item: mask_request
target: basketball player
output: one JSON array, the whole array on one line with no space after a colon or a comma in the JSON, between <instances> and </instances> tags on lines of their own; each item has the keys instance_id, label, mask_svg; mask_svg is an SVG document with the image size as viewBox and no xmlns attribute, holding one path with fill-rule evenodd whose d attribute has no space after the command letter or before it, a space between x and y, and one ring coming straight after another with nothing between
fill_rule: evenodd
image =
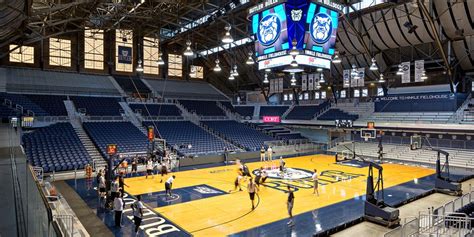
<instances>
[{"instance_id":1,"label":"basketball player","mask_svg":"<svg viewBox=\"0 0 474 237\"><path fill-rule=\"evenodd\" d=\"M317 196L319 196L318 185L318 178L317 169L314 169L314 172L312 176L313 184L314 185L313 194L317 193Z\"/></svg>"},{"instance_id":2,"label":"basketball player","mask_svg":"<svg viewBox=\"0 0 474 237\"><path fill-rule=\"evenodd\" d=\"M283 177L285 168L285 164L286 164L282 157L280 157L280 162L279 160L280 165L279 163L280 176Z\"/></svg>"},{"instance_id":3,"label":"basketball player","mask_svg":"<svg viewBox=\"0 0 474 237\"><path fill-rule=\"evenodd\" d=\"M287 186L288 190L287 208L288 212L290 221L287 223L289 226L293 226L294 225L292 211L294 204L294 199L295 199L293 191L290 186L290 185Z\"/></svg>"},{"instance_id":4,"label":"basketball player","mask_svg":"<svg viewBox=\"0 0 474 237\"><path fill-rule=\"evenodd\" d=\"M262 146L260 152L260 161L263 162L265 161L265 150L264 146Z\"/></svg>"},{"instance_id":5,"label":"basketball player","mask_svg":"<svg viewBox=\"0 0 474 237\"><path fill-rule=\"evenodd\" d=\"M104 175L103 176L102 171L100 171L99 174L99 192L100 198L104 198L106 194L106 181Z\"/></svg>"},{"instance_id":6,"label":"basketball player","mask_svg":"<svg viewBox=\"0 0 474 237\"><path fill-rule=\"evenodd\" d=\"M151 159L148 159L146 163L146 180L150 174L152 177L153 178L154 178L153 173L153 163Z\"/></svg>"},{"instance_id":7,"label":"basketball player","mask_svg":"<svg viewBox=\"0 0 474 237\"><path fill-rule=\"evenodd\" d=\"M272 159L273 151L271 146L269 146L267 150L267 159L268 161L272 161Z\"/></svg>"},{"instance_id":8,"label":"basketball player","mask_svg":"<svg viewBox=\"0 0 474 237\"><path fill-rule=\"evenodd\" d=\"M143 216L143 212L144 206L142 202L141 201L141 196L139 195L138 194L137 199L131 206L133 211L135 228L135 235L138 235L138 231L142 221Z\"/></svg>"},{"instance_id":9,"label":"basketball player","mask_svg":"<svg viewBox=\"0 0 474 237\"><path fill-rule=\"evenodd\" d=\"M132 166L131 172L132 176L134 173L136 176L137 172L138 160L137 156L138 158L138 154L135 158L134 157L131 164Z\"/></svg>"},{"instance_id":10,"label":"basketball player","mask_svg":"<svg viewBox=\"0 0 474 237\"><path fill-rule=\"evenodd\" d=\"M173 182L175 178L174 174L173 176L170 177L165 183L166 194L170 197L172 196L172 195L171 191Z\"/></svg>"},{"instance_id":11,"label":"basketball player","mask_svg":"<svg viewBox=\"0 0 474 237\"><path fill-rule=\"evenodd\" d=\"M247 179L247 177L253 178L252 177L249 170L248 166L244 163L242 163L242 171L244 179L245 182Z\"/></svg>"},{"instance_id":12,"label":"basketball player","mask_svg":"<svg viewBox=\"0 0 474 237\"><path fill-rule=\"evenodd\" d=\"M233 192L231 191L236 191L238 187L239 191L242 191L240 184L243 177L243 172L241 168L240 168L237 173L237 176L234 182L234 190L229 190L229 193Z\"/></svg>"},{"instance_id":13,"label":"basketball player","mask_svg":"<svg viewBox=\"0 0 474 237\"><path fill-rule=\"evenodd\" d=\"M266 180L268 176L268 175L265 169L264 170L262 166L261 169L261 174L262 178L261 183L262 185Z\"/></svg>"},{"instance_id":14,"label":"basketball player","mask_svg":"<svg viewBox=\"0 0 474 237\"><path fill-rule=\"evenodd\" d=\"M254 203L255 194L258 190L258 188L257 186L253 181L251 177L250 179L247 187L249 194L252 205L252 210L256 209L255 208Z\"/></svg>"},{"instance_id":15,"label":"basketball player","mask_svg":"<svg viewBox=\"0 0 474 237\"><path fill-rule=\"evenodd\" d=\"M163 177L167 175L168 174L168 170L166 165L165 163L161 163L161 172L160 170L161 175L161 179L160 183L164 182L163 181Z\"/></svg>"}]
</instances>

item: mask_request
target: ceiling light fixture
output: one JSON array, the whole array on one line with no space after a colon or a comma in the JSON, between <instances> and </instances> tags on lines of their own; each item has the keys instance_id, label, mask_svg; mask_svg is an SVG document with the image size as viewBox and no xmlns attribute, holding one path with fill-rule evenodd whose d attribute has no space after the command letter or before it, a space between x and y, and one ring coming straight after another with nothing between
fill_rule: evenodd
<instances>
[{"instance_id":1,"label":"ceiling light fixture","mask_svg":"<svg viewBox=\"0 0 474 237\"><path fill-rule=\"evenodd\" d=\"M191 43L192 45L191 41L187 40L186 43L187 46L183 54L184 56L188 56L189 57L194 55L194 53L191 48Z\"/></svg>"},{"instance_id":2,"label":"ceiling light fixture","mask_svg":"<svg viewBox=\"0 0 474 237\"><path fill-rule=\"evenodd\" d=\"M214 66L213 71L218 72L220 72L222 70L219 64L220 63L218 58L217 60L216 58L215 63L215 68Z\"/></svg>"},{"instance_id":3,"label":"ceiling light fixture","mask_svg":"<svg viewBox=\"0 0 474 237\"><path fill-rule=\"evenodd\" d=\"M165 63L165 62L162 57L162 55L160 52L159 55L157 62L158 65L164 65Z\"/></svg>"},{"instance_id":4,"label":"ceiling light fixture","mask_svg":"<svg viewBox=\"0 0 474 237\"><path fill-rule=\"evenodd\" d=\"M268 84L269 82L268 78L268 74L265 74L264 77L264 81L263 82L264 84Z\"/></svg>"},{"instance_id":5,"label":"ceiling light fixture","mask_svg":"<svg viewBox=\"0 0 474 237\"><path fill-rule=\"evenodd\" d=\"M372 71L377 71L378 69L378 67L376 63L376 59L374 58L372 58L372 63L369 69Z\"/></svg>"},{"instance_id":6,"label":"ceiling light fixture","mask_svg":"<svg viewBox=\"0 0 474 237\"><path fill-rule=\"evenodd\" d=\"M237 70L237 65L234 65L233 69L234 70L230 73L235 77L239 76L239 74Z\"/></svg>"},{"instance_id":7,"label":"ceiling light fixture","mask_svg":"<svg viewBox=\"0 0 474 237\"><path fill-rule=\"evenodd\" d=\"M332 61L334 64L338 64L342 62L341 57L340 59L339 53L340 52L336 51L332 60Z\"/></svg>"},{"instance_id":8,"label":"ceiling light fixture","mask_svg":"<svg viewBox=\"0 0 474 237\"><path fill-rule=\"evenodd\" d=\"M136 67L136 72L143 72L144 70L142 65L142 61L140 58L138 61L137 69Z\"/></svg>"},{"instance_id":9,"label":"ceiling light fixture","mask_svg":"<svg viewBox=\"0 0 474 237\"><path fill-rule=\"evenodd\" d=\"M225 34L223 38L222 37L222 42L226 44L229 44L234 42L234 41L230 33L231 27L229 24L225 26L226 33Z\"/></svg>"},{"instance_id":10,"label":"ceiling light fixture","mask_svg":"<svg viewBox=\"0 0 474 237\"><path fill-rule=\"evenodd\" d=\"M292 47L290 51L289 49L289 55L295 56L300 54L299 50L297 48L297 41L298 40L294 39L292 41Z\"/></svg>"},{"instance_id":11,"label":"ceiling light fixture","mask_svg":"<svg viewBox=\"0 0 474 237\"><path fill-rule=\"evenodd\" d=\"M252 57L252 54L254 53L250 52L247 54L249 55L247 60L246 63L248 65L253 65L255 63Z\"/></svg>"}]
</instances>

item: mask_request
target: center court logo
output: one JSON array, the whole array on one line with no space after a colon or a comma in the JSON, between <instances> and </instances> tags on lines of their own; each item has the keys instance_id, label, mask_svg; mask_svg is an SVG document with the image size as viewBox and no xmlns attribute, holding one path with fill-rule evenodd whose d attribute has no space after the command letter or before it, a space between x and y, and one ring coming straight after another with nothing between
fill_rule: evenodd
<instances>
[{"instance_id":1,"label":"center court logo","mask_svg":"<svg viewBox=\"0 0 474 237\"><path fill-rule=\"evenodd\" d=\"M262 19L259 24L259 31L257 35L259 41L262 45L267 46L273 44L279 38L281 29L281 24L280 20L278 16L274 14L270 14L262 18Z\"/></svg>"},{"instance_id":2,"label":"center court logo","mask_svg":"<svg viewBox=\"0 0 474 237\"><path fill-rule=\"evenodd\" d=\"M311 35L314 41L319 44L323 44L327 42L330 38L332 34L333 29L332 24L332 20L330 16L328 14L324 13L320 13L316 14L311 23Z\"/></svg>"},{"instance_id":3,"label":"center court logo","mask_svg":"<svg viewBox=\"0 0 474 237\"><path fill-rule=\"evenodd\" d=\"M269 178L276 179L297 180L311 178L313 173L307 170L295 168L287 168L286 167L285 172L281 173L279 169L266 170L268 177ZM254 170L252 174L256 175L261 172L259 171L261 170Z\"/></svg>"},{"instance_id":4,"label":"center court logo","mask_svg":"<svg viewBox=\"0 0 474 237\"><path fill-rule=\"evenodd\" d=\"M223 192L213 189L203 186L197 186L199 187L195 187L193 190L199 193L204 194L220 194Z\"/></svg>"}]
</instances>

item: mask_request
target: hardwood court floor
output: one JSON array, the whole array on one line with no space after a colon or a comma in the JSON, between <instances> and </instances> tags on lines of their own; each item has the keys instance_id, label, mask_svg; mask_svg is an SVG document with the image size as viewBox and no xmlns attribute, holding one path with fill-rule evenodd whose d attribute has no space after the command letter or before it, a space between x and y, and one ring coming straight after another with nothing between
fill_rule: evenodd
<instances>
[{"instance_id":1,"label":"hardwood court floor","mask_svg":"<svg viewBox=\"0 0 474 237\"><path fill-rule=\"evenodd\" d=\"M284 192L288 183L298 188L295 194L295 202L293 213L295 215L361 196L365 194L366 186L367 166L359 167L353 167L334 163L334 157L326 155L313 155L301 157L285 159L287 168L291 168L293 175L290 179L283 179L276 177L269 177L256 198L257 208L252 212L248 193L246 191L247 181L242 184L243 191L229 194L222 192L218 195L193 199L192 196L186 200L179 198L168 205L158 205L153 209L194 236L220 236L229 235L288 218L286 207L287 194ZM202 187L206 185L214 190L218 190L227 192L232 189L236 176L237 164L218 167L193 170L172 173L177 176L172 188L179 193L189 187ZM411 181L433 174L435 171L430 169L394 164L383 164L384 172L384 186L387 188ZM160 182L160 175L152 179L141 176L126 179L128 193L145 197L164 191L164 184ZM319 197L312 194L311 174L315 167L319 172ZM264 165L261 161L247 164L252 171Z\"/></svg>"}]
</instances>

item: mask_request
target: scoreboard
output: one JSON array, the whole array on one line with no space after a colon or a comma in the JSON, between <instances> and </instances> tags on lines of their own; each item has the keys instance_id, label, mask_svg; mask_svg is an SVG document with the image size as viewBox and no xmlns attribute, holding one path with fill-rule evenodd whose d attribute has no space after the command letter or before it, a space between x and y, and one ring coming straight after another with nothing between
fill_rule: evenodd
<instances>
[{"instance_id":1,"label":"scoreboard","mask_svg":"<svg viewBox=\"0 0 474 237\"><path fill-rule=\"evenodd\" d=\"M339 20L339 11L333 5L329 6L319 2L315 2L308 0L296 0L274 1L267 1L249 9L249 18L251 21L251 27L255 40L255 52L259 65L259 70L270 68L274 68L283 67L289 65L293 59L287 52L292 49L293 42L296 42L296 48L300 51L300 55L296 56L295 60L302 65L324 68L330 68L331 57L335 52L336 37Z\"/></svg>"}]
</instances>

